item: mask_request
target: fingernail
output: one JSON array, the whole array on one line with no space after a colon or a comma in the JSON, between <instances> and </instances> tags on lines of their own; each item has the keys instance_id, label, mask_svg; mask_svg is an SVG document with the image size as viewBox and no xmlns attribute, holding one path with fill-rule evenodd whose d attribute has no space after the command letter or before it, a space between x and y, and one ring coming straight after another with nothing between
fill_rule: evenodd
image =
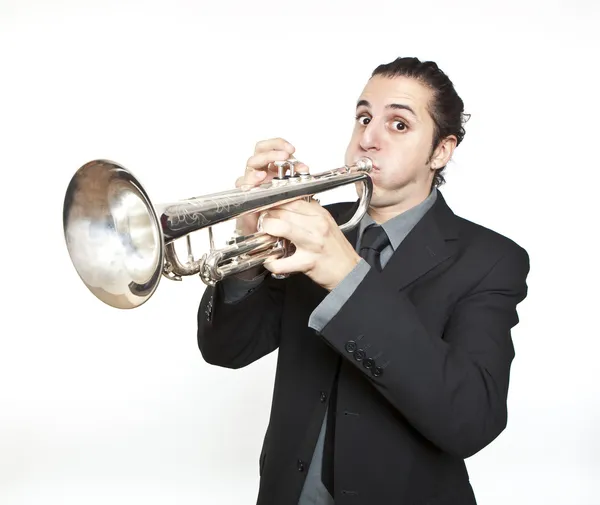
<instances>
[{"instance_id":1,"label":"fingernail","mask_svg":"<svg viewBox=\"0 0 600 505\"><path fill-rule=\"evenodd\" d=\"M257 230L258 232L262 232L263 228L263 221L264 219L267 215L267 211L263 211L259 216L257 223Z\"/></svg>"}]
</instances>

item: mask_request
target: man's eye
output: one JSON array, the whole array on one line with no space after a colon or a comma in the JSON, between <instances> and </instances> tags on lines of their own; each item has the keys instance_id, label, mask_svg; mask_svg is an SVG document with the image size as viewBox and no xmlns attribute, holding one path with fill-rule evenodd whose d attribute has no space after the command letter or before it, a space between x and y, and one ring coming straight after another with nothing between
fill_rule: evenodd
<instances>
[{"instance_id":1,"label":"man's eye","mask_svg":"<svg viewBox=\"0 0 600 505\"><path fill-rule=\"evenodd\" d=\"M357 116L356 115L356 119L360 124L365 125L369 124L370 120L371 119L367 116L361 115Z\"/></svg>"},{"instance_id":2,"label":"man's eye","mask_svg":"<svg viewBox=\"0 0 600 505\"><path fill-rule=\"evenodd\" d=\"M407 129L407 125L402 121L394 121L393 124L395 129L396 129L399 131L403 131Z\"/></svg>"}]
</instances>

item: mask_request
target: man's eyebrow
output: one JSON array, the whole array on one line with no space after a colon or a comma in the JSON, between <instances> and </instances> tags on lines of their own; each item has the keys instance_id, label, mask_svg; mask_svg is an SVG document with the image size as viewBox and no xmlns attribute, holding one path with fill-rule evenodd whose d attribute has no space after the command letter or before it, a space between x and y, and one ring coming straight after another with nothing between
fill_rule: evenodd
<instances>
[{"instance_id":1,"label":"man's eyebrow","mask_svg":"<svg viewBox=\"0 0 600 505\"><path fill-rule=\"evenodd\" d=\"M417 117L417 115L411 107L405 104L391 103L386 106L386 108L390 109L405 110L409 111L413 116ZM358 108L362 106L369 108L371 107L371 104L366 100L359 100L356 107Z\"/></svg>"}]
</instances>

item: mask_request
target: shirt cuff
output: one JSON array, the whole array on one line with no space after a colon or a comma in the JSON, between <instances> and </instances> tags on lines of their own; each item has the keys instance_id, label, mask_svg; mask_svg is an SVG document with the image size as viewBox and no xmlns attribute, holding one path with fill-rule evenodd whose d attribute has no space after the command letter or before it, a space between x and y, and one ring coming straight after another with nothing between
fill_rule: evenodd
<instances>
[{"instance_id":1,"label":"shirt cuff","mask_svg":"<svg viewBox=\"0 0 600 505\"><path fill-rule=\"evenodd\" d=\"M370 270L370 265L362 258L350 273L329 293L311 314L308 325L316 331L321 331L333 318L349 298Z\"/></svg>"},{"instance_id":2,"label":"shirt cuff","mask_svg":"<svg viewBox=\"0 0 600 505\"><path fill-rule=\"evenodd\" d=\"M224 297L224 303L231 304L242 300L249 295L262 283L268 272L264 271L252 279L244 279L233 276L228 276L221 281Z\"/></svg>"}]
</instances>

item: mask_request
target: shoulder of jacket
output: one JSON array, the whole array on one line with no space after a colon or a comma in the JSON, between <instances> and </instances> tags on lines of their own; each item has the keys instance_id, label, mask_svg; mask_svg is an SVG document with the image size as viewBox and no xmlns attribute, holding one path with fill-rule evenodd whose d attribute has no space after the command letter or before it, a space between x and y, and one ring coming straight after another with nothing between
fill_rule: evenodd
<instances>
[{"instance_id":1,"label":"shoulder of jacket","mask_svg":"<svg viewBox=\"0 0 600 505\"><path fill-rule=\"evenodd\" d=\"M493 255L504 256L508 255L527 256L527 250L513 239L501 233L483 225L459 216L455 216L459 223L460 233L461 237L469 243L471 247L481 248L496 253Z\"/></svg>"}]
</instances>

